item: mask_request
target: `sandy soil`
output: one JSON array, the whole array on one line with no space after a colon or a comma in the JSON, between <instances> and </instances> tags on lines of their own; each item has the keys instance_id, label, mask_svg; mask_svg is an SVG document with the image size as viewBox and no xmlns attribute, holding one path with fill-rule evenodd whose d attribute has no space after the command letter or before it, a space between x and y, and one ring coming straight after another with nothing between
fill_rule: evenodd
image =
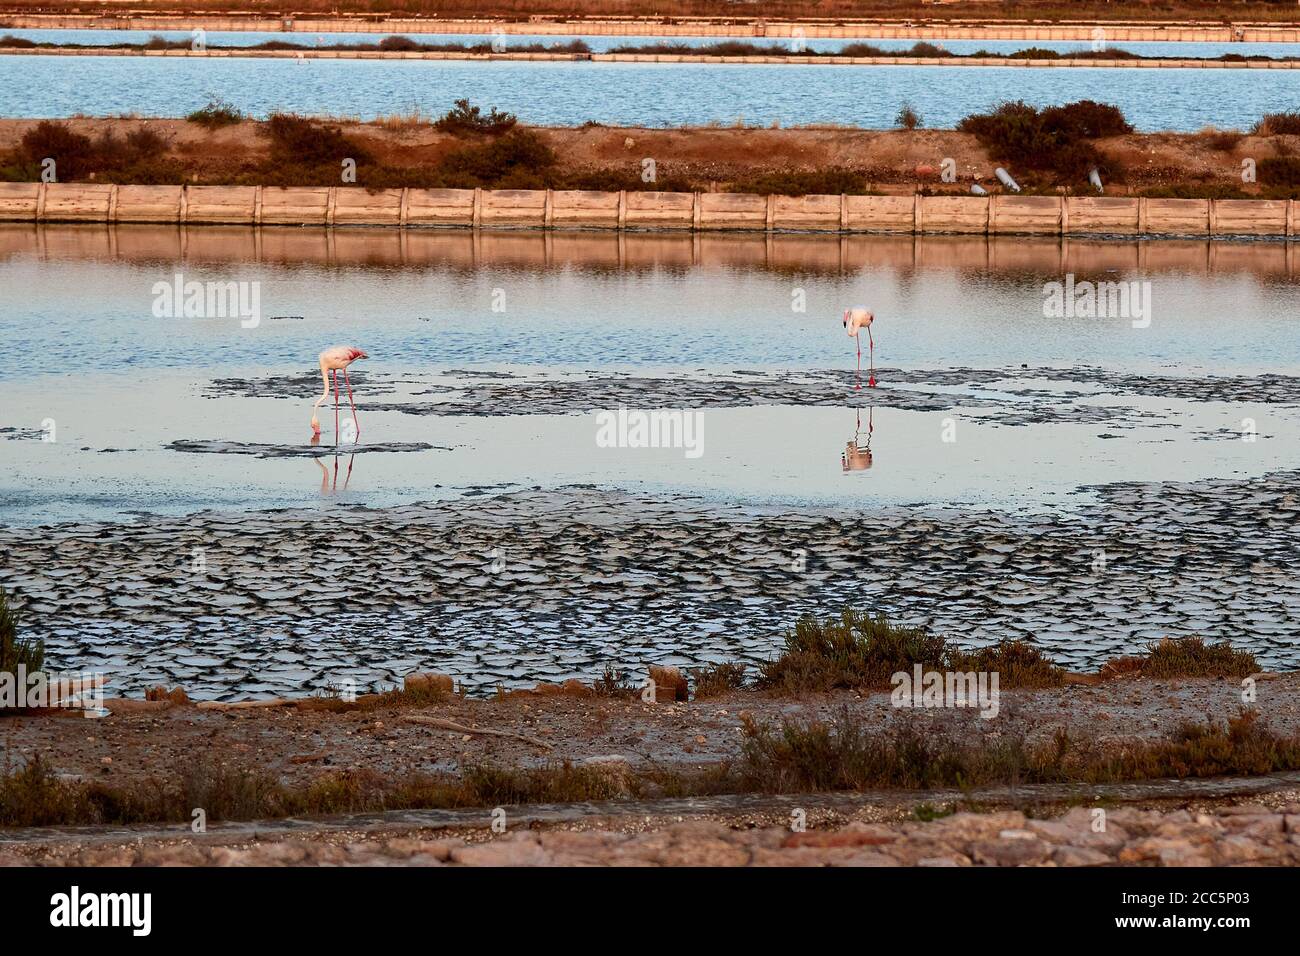
<instances>
[{"instance_id":1,"label":"sandy soil","mask_svg":"<svg viewBox=\"0 0 1300 956\"><path fill-rule=\"evenodd\" d=\"M643 158L654 158L660 178L684 177L701 189L722 188L737 179L766 172L844 167L862 171L870 182L911 192L918 184L934 191L968 192L971 181L992 181L995 163L970 135L945 130L867 131L844 128L804 128L786 129L718 128L652 129L591 126L576 128L538 128L559 157L561 173L601 170L640 171ZM1126 184L1110 184L1107 191L1120 194L1136 189L1185 183L1214 183L1251 189L1240 182L1242 158L1260 159L1295 150L1300 137L1243 137L1232 149L1214 150L1199 134L1131 134L1097 141L1098 148L1125 169ZM195 182L225 182L253 169L266 155L269 140L261 134L262 123L250 121L211 132L181 119L79 118L67 121L75 131L94 137L110 129L120 136L146 126L162 135ZM428 123L397 117L383 123L340 122L343 131L366 147L381 164L397 167L430 166L467 141L434 130ZM0 151L10 151L37 120L0 119ZM955 159L958 183L941 183L939 167L945 156Z\"/></svg>"},{"instance_id":2,"label":"sandy soil","mask_svg":"<svg viewBox=\"0 0 1300 956\"><path fill-rule=\"evenodd\" d=\"M979 736L1023 734L1031 740L1049 739L1060 727L1097 742L1162 738L1186 721L1224 720L1241 709L1241 682L1221 679L1169 680L1117 679L1093 686L1070 686L1057 690L1003 690L997 719L984 719L974 710L911 710L892 707L888 693L861 694L846 692L795 699L750 690L686 703L648 704L634 700L517 695L487 700L452 700L430 708L369 708L340 713L294 707L219 710L180 706L143 712L109 703L114 715L93 721L77 715L0 717L0 766L16 766L40 754L56 773L122 785L151 778L181 776L200 753L232 766L255 766L291 784L305 783L325 772L365 767L391 777L448 770L475 763L523 766L566 760L574 762L618 758L635 767L681 767L736 758L740 754L742 713L760 722L778 722L782 717L834 719L846 711L883 730L916 720L928 732L970 740ZM1257 705L1265 724L1281 734L1300 734L1300 672L1259 681ZM551 744L549 751L513 738L456 733L408 721L410 716L433 715L470 727L512 731Z\"/></svg>"}]
</instances>

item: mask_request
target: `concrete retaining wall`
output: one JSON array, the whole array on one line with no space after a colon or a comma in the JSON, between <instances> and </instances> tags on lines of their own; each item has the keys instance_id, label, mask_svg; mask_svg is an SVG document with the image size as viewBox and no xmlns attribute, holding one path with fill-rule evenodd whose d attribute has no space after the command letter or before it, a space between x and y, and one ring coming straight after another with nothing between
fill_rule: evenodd
<instances>
[{"instance_id":1,"label":"concrete retaining wall","mask_svg":"<svg viewBox=\"0 0 1300 956\"><path fill-rule=\"evenodd\" d=\"M1053 235L1081 234L1296 237L1300 206L1296 200L1229 200L995 195L989 196L850 196L844 195L768 196L734 193L610 192L545 190L401 189L368 191L360 187L146 186L96 184L0 183L0 220L59 222L146 222L257 225L578 228L645 230L848 232Z\"/></svg>"},{"instance_id":2,"label":"concrete retaining wall","mask_svg":"<svg viewBox=\"0 0 1300 956\"><path fill-rule=\"evenodd\" d=\"M729 65L912 66L949 66L1032 68L1082 68L1253 69L1300 70L1300 61L1275 59L1232 61L1198 58L1138 59L1019 59L965 56L931 57L880 56L854 57L795 55L714 56L705 54L674 54L502 52L331 50L271 50L232 48L197 50L157 50L96 47L78 48L0 48L0 56L106 56L192 58L249 58L378 60L584 61L636 63L683 63Z\"/></svg>"},{"instance_id":3,"label":"concrete retaining wall","mask_svg":"<svg viewBox=\"0 0 1300 956\"><path fill-rule=\"evenodd\" d=\"M321 33L516 35L695 36L699 37L888 39L1055 40L1093 41L1096 29L1101 26L1107 43L1130 41L1225 42L1300 42L1300 27L1259 23L1083 22L1056 25L1009 22L935 24L877 20L785 21L742 18L674 18L670 21L614 18L545 19L511 22L486 19L416 19L349 17L309 18L214 15L167 16L163 15L123 16L20 14L0 16L0 28L27 29L108 29L148 31L244 31L316 34Z\"/></svg>"}]
</instances>

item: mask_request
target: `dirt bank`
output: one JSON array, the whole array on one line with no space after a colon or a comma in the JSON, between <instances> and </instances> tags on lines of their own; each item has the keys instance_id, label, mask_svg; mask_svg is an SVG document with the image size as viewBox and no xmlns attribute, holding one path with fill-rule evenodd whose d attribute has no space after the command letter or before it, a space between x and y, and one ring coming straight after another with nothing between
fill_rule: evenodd
<instances>
[{"instance_id":1,"label":"dirt bank","mask_svg":"<svg viewBox=\"0 0 1300 956\"><path fill-rule=\"evenodd\" d=\"M911 192L919 188L938 193L968 193L973 182L997 192L996 162L972 135L948 130L870 131L846 128L769 129L733 127L653 129L590 125L576 128L531 127L554 152L556 164L526 182L505 180L484 185L568 188L778 192ZM70 130L95 140L111 132L119 141L147 129L161 139L148 155L118 170L62 179L155 183L337 185L335 180L317 183L308 170L275 166L266 122L248 120L211 130L183 119L77 118L64 121ZM1181 195L1259 195L1268 184L1242 182L1243 161L1291 155L1300 147L1300 136L1160 133L1122 135L1094 141L1117 174L1108 177L1106 193L1122 195L1153 191ZM371 155L374 163L358 167L357 184L392 185L438 177L439 163L482 142L438 131L423 117L408 116L367 123L339 120L340 132ZM1086 190L1086 184L1062 181L1055 174L1014 171L1027 191ZM0 119L0 154L13 153L38 120ZM0 174L13 179L31 178L17 165L0 163ZM955 182L943 182L944 159L950 159ZM654 179L646 179L647 160L653 161Z\"/></svg>"},{"instance_id":2,"label":"dirt bank","mask_svg":"<svg viewBox=\"0 0 1300 956\"><path fill-rule=\"evenodd\" d=\"M179 706L148 710L110 704L113 715L93 722L78 715L0 717L0 766L19 767L39 755L57 776L124 785L186 774L199 754L209 754L223 766L254 766L291 785L307 784L324 772L366 769L392 779L483 763L517 767L612 761L637 769L688 768L740 759L744 722L775 723L782 719L859 720L876 732L919 725L927 736L958 740L1022 736L1029 744L1051 740L1059 730L1082 730L1097 744L1160 740L1188 721L1226 720L1241 710L1241 681L1234 679L1155 680L1122 678L1091 686L1003 691L998 716L986 720L974 709L915 710L891 706L889 693L834 693L795 698L746 689L687 703L644 704L640 699L583 698L523 695L481 700L450 699L425 707L391 706L336 712L310 706L221 710ZM1300 735L1300 673L1289 673L1258 683L1261 720L1280 736ZM504 731L541 741L544 747L516 738L439 729L410 719L430 716L468 727Z\"/></svg>"}]
</instances>

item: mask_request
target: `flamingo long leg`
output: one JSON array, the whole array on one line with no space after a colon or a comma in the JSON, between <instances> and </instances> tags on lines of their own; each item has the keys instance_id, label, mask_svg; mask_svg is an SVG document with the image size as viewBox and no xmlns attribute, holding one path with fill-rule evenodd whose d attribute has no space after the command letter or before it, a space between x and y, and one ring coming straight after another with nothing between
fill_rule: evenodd
<instances>
[{"instance_id":1,"label":"flamingo long leg","mask_svg":"<svg viewBox=\"0 0 1300 956\"><path fill-rule=\"evenodd\" d=\"M339 433L339 394L337 386L337 370L331 370L331 374L333 378L333 386L335 402L336 423L335 434L335 444L338 445Z\"/></svg>"},{"instance_id":2,"label":"flamingo long leg","mask_svg":"<svg viewBox=\"0 0 1300 956\"><path fill-rule=\"evenodd\" d=\"M355 432L354 441L359 438L359 422L357 418L355 406L353 400L353 396L348 371L345 367L344 371L345 383L349 393L349 401L354 420Z\"/></svg>"},{"instance_id":3,"label":"flamingo long leg","mask_svg":"<svg viewBox=\"0 0 1300 956\"><path fill-rule=\"evenodd\" d=\"M874 340L871 331L870 326L868 326L869 344L869 387L876 387L876 380L874 376ZM859 363L860 361L860 344L859 346Z\"/></svg>"}]
</instances>

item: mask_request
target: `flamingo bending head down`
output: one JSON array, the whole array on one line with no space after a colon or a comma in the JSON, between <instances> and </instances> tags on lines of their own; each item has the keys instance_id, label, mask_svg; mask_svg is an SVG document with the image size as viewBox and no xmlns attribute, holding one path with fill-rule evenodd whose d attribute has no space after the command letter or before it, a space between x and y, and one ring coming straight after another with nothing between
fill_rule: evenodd
<instances>
[{"instance_id":1,"label":"flamingo bending head down","mask_svg":"<svg viewBox=\"0 0 1300 956\"><path fill-rule=\"evenodd\" d=\"M331 388L330 377L333 376L333 387L335 403L336 444L338 439L338 416L339 394L337 382L337 374L341 369L349 395L349 403L352 410L356 437L359 437L359 427L348 374L348 368L355 360L368 358L367 353L355 346L332 346L319 354L319 361L323 382L323 392L314 404L311 425L314 436L319 436L321 431L316 412L320 405L328 399Z\"/></svg>"},{"instance_id":2,"label":"flamingo bending head down","mask_svg":"<svg viewBox=\"0 0 1300 956\"><path fill-rule=\"evenodd\" d=\"M865 307L859 306L844 310L843 316L843 324L849 336L858 341L857 347L858 369L860 374L860 362L861 354L859 333L863 328L867 329L869 340L869 354L870 358L869 387L875 387L876 383L874 376L874 343L871 331L871 326L874 320L874 314Z\"/></svg>"}]
</instances>

